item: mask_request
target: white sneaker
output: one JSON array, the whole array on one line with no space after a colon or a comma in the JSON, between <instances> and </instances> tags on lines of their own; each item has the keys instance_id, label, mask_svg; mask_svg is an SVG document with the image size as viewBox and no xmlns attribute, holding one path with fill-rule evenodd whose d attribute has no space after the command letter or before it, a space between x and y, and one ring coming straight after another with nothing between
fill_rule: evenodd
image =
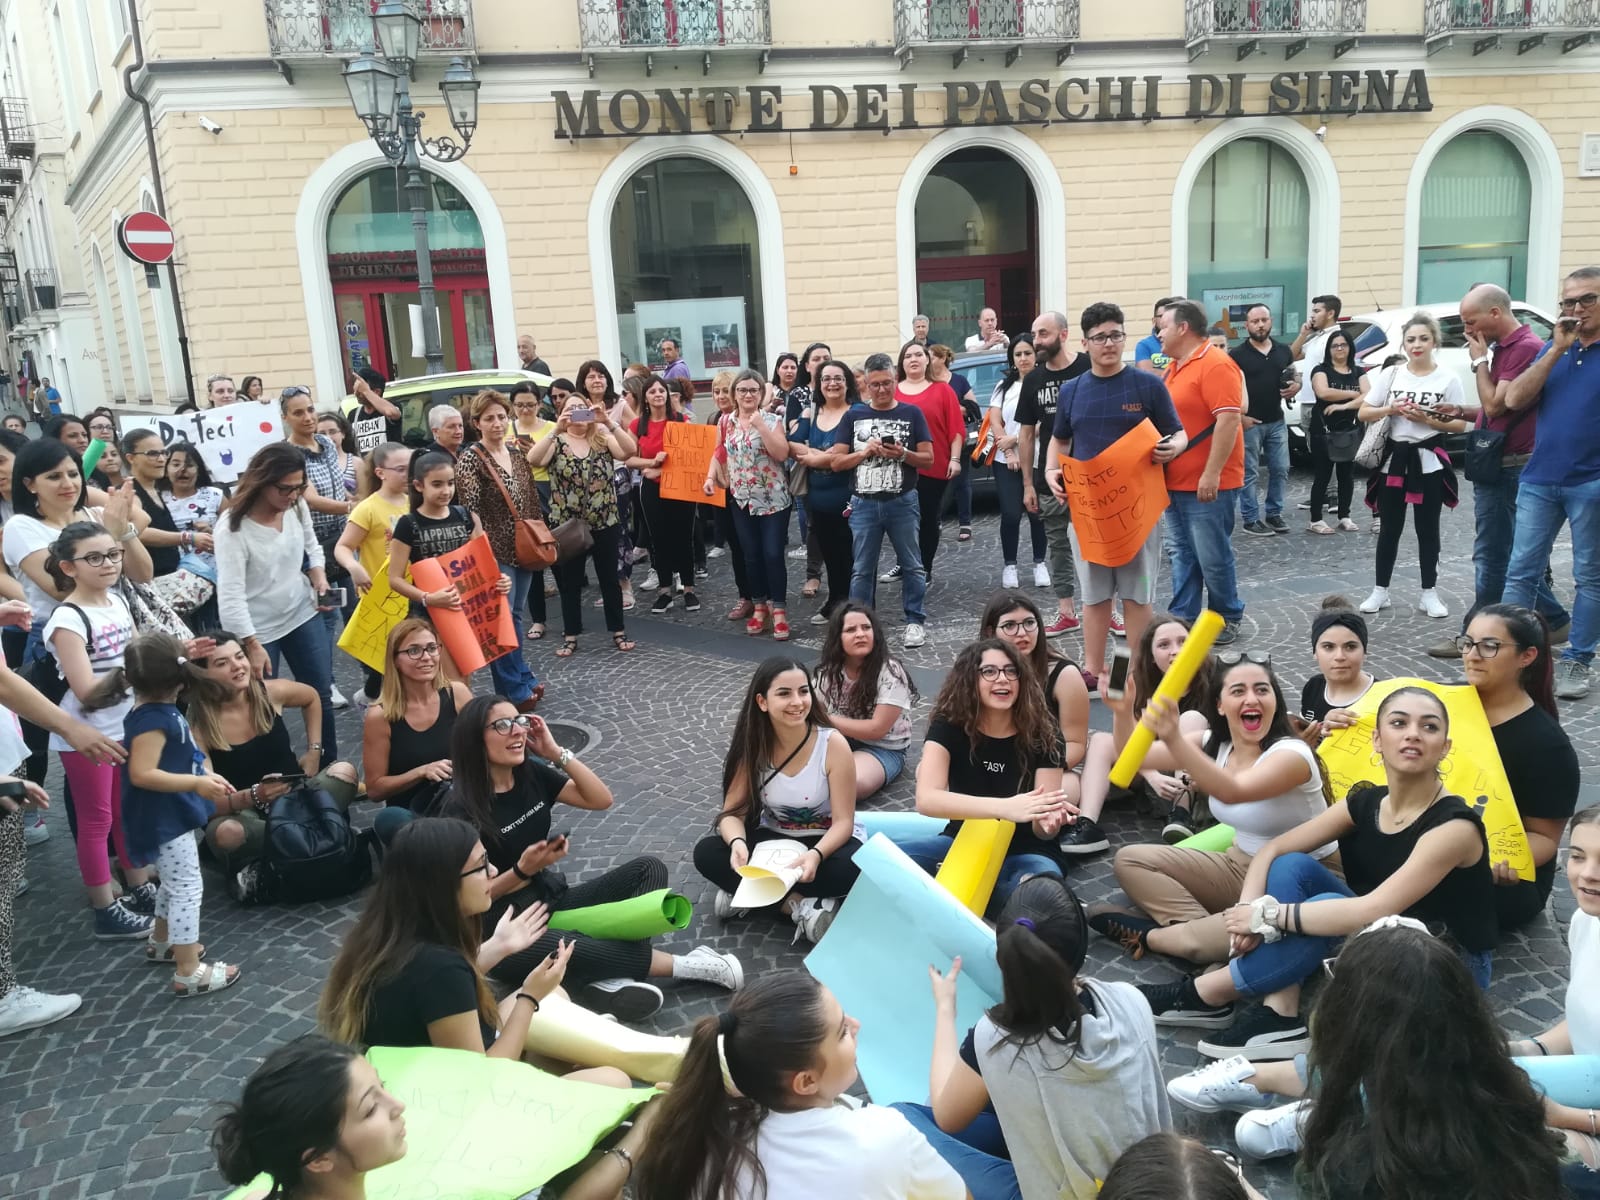
<instances>
[{"instance_id":1,"label":"white sneaker","mask_svg":"<svg viewBox=\"0 0 1600 1200\"><path fill-rule=\"evenodd\" d=\"M1300 1123L1309 1112L1312 1101L1300 1100L1292 1103L1264 1110L1248 1112L1239 1118L1235 1130L1235 1139L1241 1153L1250 1158L1260 1160L1297 1154L1301 1146Z\"/></svg>"},{"instance_id":2,"label":"white sneaker","mask_svg":"<svg viewBox=\"0 0 1600 1200\"><path fill-rule=\"evenodd\" d=\"M1001 583L1003 588L1016 588L1019 584L1018 570L1015 564L1006 564L1003 566Z\"/></svg>"},{"instance_id":3,"label":"white sneaker","mask_svg":"<svg viewBox=\"0 0 1600 1200\"><path fill-rule=\"evenodd\" d=\"M790 911L790 917L797 927L795 941L802 936L813 945L819 942L833 922L840 903L837 899L802 898L796 901Z\"/></svg>"},{"instance_id":4,"label":"white sneaker","mask_svg":"<svg viewBox=\"0 0 1600 1200\"><path fill-rule=\"evenodd\" d=\"M733 905L733 894L718 888L715 892L713 899L713 913L720 920L725 921L731 918L747 916L748 910L743 908L738 908Z\"/></svg>"},{"instance_id":5,"label":"white sneaker","mask_svg":"<svg viewBox=\"0 0 1600 1200\"><path fill-rule=\"evenodd\" d=\"M707 946L698 946L686 954L673 957L673 977L708 982L731 991L737 991L742 987L744 980L743 969L737 958L732 954L720 953Z\"/></svg>"},{"instance_id":6,"label":"white sneaker","mask_svg":"<svg viewBox=\"0 0 1600 1200\"><path fill-rule=\"evenodd\" d=\"M711 559L723 557L727 552L726 548L721 546L713 546L707 550L707 558Z\"/></svg>"},{"instance_id":7,"label":"white sneaker","mask_svg":"<svg viewBox=\"0 0 1600 1200\"><path fill-rule=\"evenodd\" d=\"M0 1037L44 1026L69 1016L82 1005L82 997L76 994L48 994L23 986L16 986L0 1000Z\"/></svg>"},{"instance_id":8,"label":"white sneaker","mask_svg":"<svg viewBox=\"0 0 1600 1200\"><path fill-rule=\"evenodd\" d=\"M49 840L50 832L42 812L37 812L32 816L24 818L27 823L24 826L24 843L29 846L37 845Z\"/></svg>"},{"instance_id":9,"label":"white sneaker","mask_svg":"<svg viewBox=\"0 0 1600 1200\"><path fill-rule=\"evenodd\" d=\"M1359 606L1362 613L1373 614L1393 606L1387 587L1375 587L1371 593Z\"/></svg>"},{"instance_id":10,"label":"white sneaker","mask_svg":"<svg viewBox=\"0 0 1600 1200\"><path fill-rule=\"evenodd\" d=\"M642 589L647 591L659 589L660 584L657 570L652 567L645 576L641 584L637 585Z\"/></svg>"},{"instance_id":11,"label":"white sneaker","mask_svg":"<svg viewBox=\"0 0 1600 1200\"><path fill-rule=\"evenodd\" d=\"M1046 564L1041 562L1034 565L1034 586L1042 588L1052 586L1052 577Z\"/></svg>"},{"instance_id":12,"label":"white sneaker","mask_svg":"<svg viewBox=\"0 0 1600 1200\"><path fill-rule=\"evenodd\" d=\"M1436 589L1429 588L1422 591L1417 602L1417 610L1424 613L1431 618L1443 618L1448 617L1450 611L1438 595Z\"/></svg>"},{"instance_id":13,"label":"white sneaker","mask_svg":"<svg viewBox=\"0 0 1600 1200\"><path fill-rule=\"evenodd\" d=\"M808 552L804 543L788 550L786 556L789 559L801 559L806 557Z\"/></svg>"},{"instance_id":14,"label":"white sneaker","mask_svg":"<svg viewBox=\"0 0 1600 1200\"><path fill-rule=\"evenodd\" d=\"M1252 1084L1245 1081L1256 1071L1256 1065L1243 1057L1234 1057L1207 1064L1174 1079L1166 1085L1171 1099L1197 1112L1246 1111L1268 1107L1272 1102Z\"/></svg>"},{"instance_id":15,"label":"white sneaker","mask_svg":"<svg viewBox=\"0 0 1600 1200\"><path fill-rule=\"evenodd\" d=\"M333 708L338 709L342 709L348 707L349 703L348 699L344 696L336 686L330 686L330 697Z\"/></svg>"},{"instance_id":16,"label":"white sneaker","mask_svg":"<svg viewBox=\"0 0 1600 1200\"><path fill-rule=\"evenodd\" d=\"M926 639L924 627L918 624L908 624L905 629L903 643L906 648L918 648L925 645Z\"/></svg>"},{"instance_id":17,"label":"white sneaker","mask_svg":"<svg viewBox=\"0 0 1600 1200\"><path fill-rule=\"evenodd\" d=\"M378 698L372 697L367 694L364 688L353 697L353 704L359 709L364 709L376 704L379 702Z\"/></svg>"}]
</instances>

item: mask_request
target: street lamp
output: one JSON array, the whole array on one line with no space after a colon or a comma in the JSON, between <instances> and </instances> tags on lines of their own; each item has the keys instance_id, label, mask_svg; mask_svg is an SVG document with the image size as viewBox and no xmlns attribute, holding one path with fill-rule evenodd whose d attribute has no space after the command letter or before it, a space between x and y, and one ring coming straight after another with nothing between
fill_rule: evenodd
<instances>
[{"instance_id":1,"label":"street lamp","mask_svg":"<svg viewBox=\"0 0 1600 1200\"><path fill-rule=\"evenodd\" d=\"M440 162L455 162L466 154L478 122L478 80L466 59L453 58L439 87L452 127L461 140L442 134L432 139L422 137L423 112L413 110L409 86L412 69L419 53L422 22L412 3L402 0L382 0L373 11L373 39L381 58L368 49L345 65L343 72L353 107L374 141L390 161L405 169L415 245L426 371L431 375L443 373L444 367L427 225L427 194L421 166L421 156Z\"/></svg>"}]
</instances>

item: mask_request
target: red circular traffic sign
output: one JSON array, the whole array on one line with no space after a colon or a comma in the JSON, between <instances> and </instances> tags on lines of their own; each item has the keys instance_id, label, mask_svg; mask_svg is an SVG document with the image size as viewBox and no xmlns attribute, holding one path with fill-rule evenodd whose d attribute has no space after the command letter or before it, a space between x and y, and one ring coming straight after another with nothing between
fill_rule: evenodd
<instances>
[{"instance_id":1,"label":"red circular traffic sign","mask_svg":"<svg viewBox=\"0 0 1600 1200\"><path fill-rule=\"evenodd\" d=\"M118 223L116 231L118 242L124 253L135 260L152 265L164 263L172 257L175 244L173 231L169 223L157 213L140 211L125 217Z\"/></svg>"}]
</instances>

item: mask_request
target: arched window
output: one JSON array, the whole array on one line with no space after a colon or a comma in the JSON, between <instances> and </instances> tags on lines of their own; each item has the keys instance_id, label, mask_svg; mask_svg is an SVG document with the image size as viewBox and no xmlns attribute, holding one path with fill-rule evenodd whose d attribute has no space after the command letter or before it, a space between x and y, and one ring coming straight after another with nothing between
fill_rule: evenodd
<instances>
[{"instance_id":1,"label":"arched window","mask_svg":"<svg viewBox=\"0 0 1600 1200\"><path fill-rule=\"evenodd\" d=\"M1526 298L1531 181L1527 165L1518 149L1498 133L1475 129L1452 138L1431 162L1423 187L1418 252L1418 304L1459 300L1476 282L1502 285L1514 298Z\"/></svg>"},{"instance_id":2,"label":"arched window","mask_svg":"<svg viewBox=\"0 0 1600 1200\"><path fill-rule=\"evenodd\" d=\"M1262 138L1238 138L1222 146L1200 170L1189 197L1188 296L1202 303L1211 321L1227 328L1233 338L1243 335L1243 314L1252 304L1265 303L1272 309L1277 331L1292 330L1305 320L1309 292L1307 266L1310 244L1310 194L1304 173L1287 148Z\"/></svg>"},{"instance_id":3,"label":"arched window","mask_svg":"<svg viewBox=\"0 0 1600 1200\"><path fill-rule=\"evenodd\" d=\"M122 340L118 336L111 298L111 287L99 246L91 245L91 259L94 293L100 327L100 344L109 380L112 402L126 402L128 398L122 351Z\"/></svg>"},{"instance_id":4,"label":"arched window","mask_svg":"<svg viewBox=\"0 0 1600 1200\"><path fill-rule=\"evenodd\" d=\"M765 371L767 361L761 287L761 257L754 209L740 184L717 164L694 156L658 158L635 173L621 190L611 216L611 244L621 350L624 359L664 367L659 344L668 337L675 339L694 379L706 379L725 369L749 366Z\"/></svg>"}]
</instances>

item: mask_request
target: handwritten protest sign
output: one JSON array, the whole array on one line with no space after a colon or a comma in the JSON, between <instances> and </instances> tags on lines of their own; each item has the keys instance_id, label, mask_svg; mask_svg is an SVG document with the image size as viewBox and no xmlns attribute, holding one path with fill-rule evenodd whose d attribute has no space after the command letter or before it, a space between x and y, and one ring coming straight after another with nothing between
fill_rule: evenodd
<instances>
[{"instance_id":1,"label":"handwritten protest sign","mask_svg":"<svg viewBox=\"0 0 1600 1200\"><path fill-rule=\"evenodd\" d=\"M394 627L407 617L410 601L391 589L386 572L373 576L371 587L360 599L354 612L338 641L337 646L373 670L381 673L384 669L387 637Z\"/></svg>"},{"instance_id":2,"label":"handwritten protest sign","mask_svg":"<svg viewBox=\"0 0 1600 1200\"><path fill-rule=\"evenodd\" d=\"M1072 525L1082 557L1089 562L1112 567L1128 563L1142 547L1168 504L1163 467L1151 461L1150 453L1162 436L1147 418L1100 454L1087 461L1061 457L1064 488L1068 495Z\"/></svg>"},{"instance_id":3,"label":"handwritten protest sign","mask_svg":"<svg viewBox=\"0 0 1600 1200\"><path fill-rule=\"evenodd\" d=\"M426 592L440 591L454 584L463 600L459 611L435 606L428 613L458 669L467 674L517 648L508 597L499 592L497 586L501 573L486 534L481 534L456 551L412 564L412 577L417 586Z\"/></svg>"},{"instance_id":4,"label":"handwritten protest sign","mask_svg":"<svg viewBox=\"0 0 1600 1200\"><path fill-rule=\"evenodd\" d=\"M718 445L718 426L672 421L665 427L664 446L667 456L660 482L660 495L665 499L725 506L725 489L718 487L710 497L704 495L703 484L709 472L711 460Z\"/></svg>"},{"instance_id":5,"label":"handwritten protest sign","mask_svg":"<svg viewBox=\"0 0 1600 1200\"><path fill-rule=\"evenodd\" d=\"M448 1049L373 1047L368 1056L388 1092L405 1105L406 1146L403 1158L370 1172L364 1180L367 1200L499 1200L527 1194L583 1159L595 1145L655 1092L648 1088L624 1089L563 1079L516 1060L492 1058L480 1053ZM232 1193L227 1200L241 1200L266 1194L268 1182L264 1177Z\"/></svg>"},{"instance_id":6,"label":"handwritten protest sign","mask_svg":"<svg viewBox=\"0 0 1600 1200\"><path fill-rule=\"evenodd\" d=\"M166 447L183 440L194 444L216 483L232 483L237 480L254 454L265 445L283 440L284 436L277 406L247 401L218 408L184 414L158 416L149 422Z\"/></svg>"},{"instance_id":7,"label":"handwritten protest sign","mask_svg":"<svg viewBox=\"0 0 1600 1200\"><path fill-rule=\"evenodd\" d=\"M1508 861L1522 879L1533 880L1534 870L1530 848L1488 721L1475 689L1469 686L1444 686L1413 677L1378 681L1350 708L1360 719L1353 725L1333 732L1321 744L1317 751L1329 776L1334 796L1343 799L1353 787L1365 782L1383 786L1385 772L1372 747L1372 737L1379 703L1398 687L1422 687L1440 697L1449 713L1451 749L1440 768L1448 792L1461 796L1478 812L1484 823L1492 862Z\"/></svg>"}]
</instances>

